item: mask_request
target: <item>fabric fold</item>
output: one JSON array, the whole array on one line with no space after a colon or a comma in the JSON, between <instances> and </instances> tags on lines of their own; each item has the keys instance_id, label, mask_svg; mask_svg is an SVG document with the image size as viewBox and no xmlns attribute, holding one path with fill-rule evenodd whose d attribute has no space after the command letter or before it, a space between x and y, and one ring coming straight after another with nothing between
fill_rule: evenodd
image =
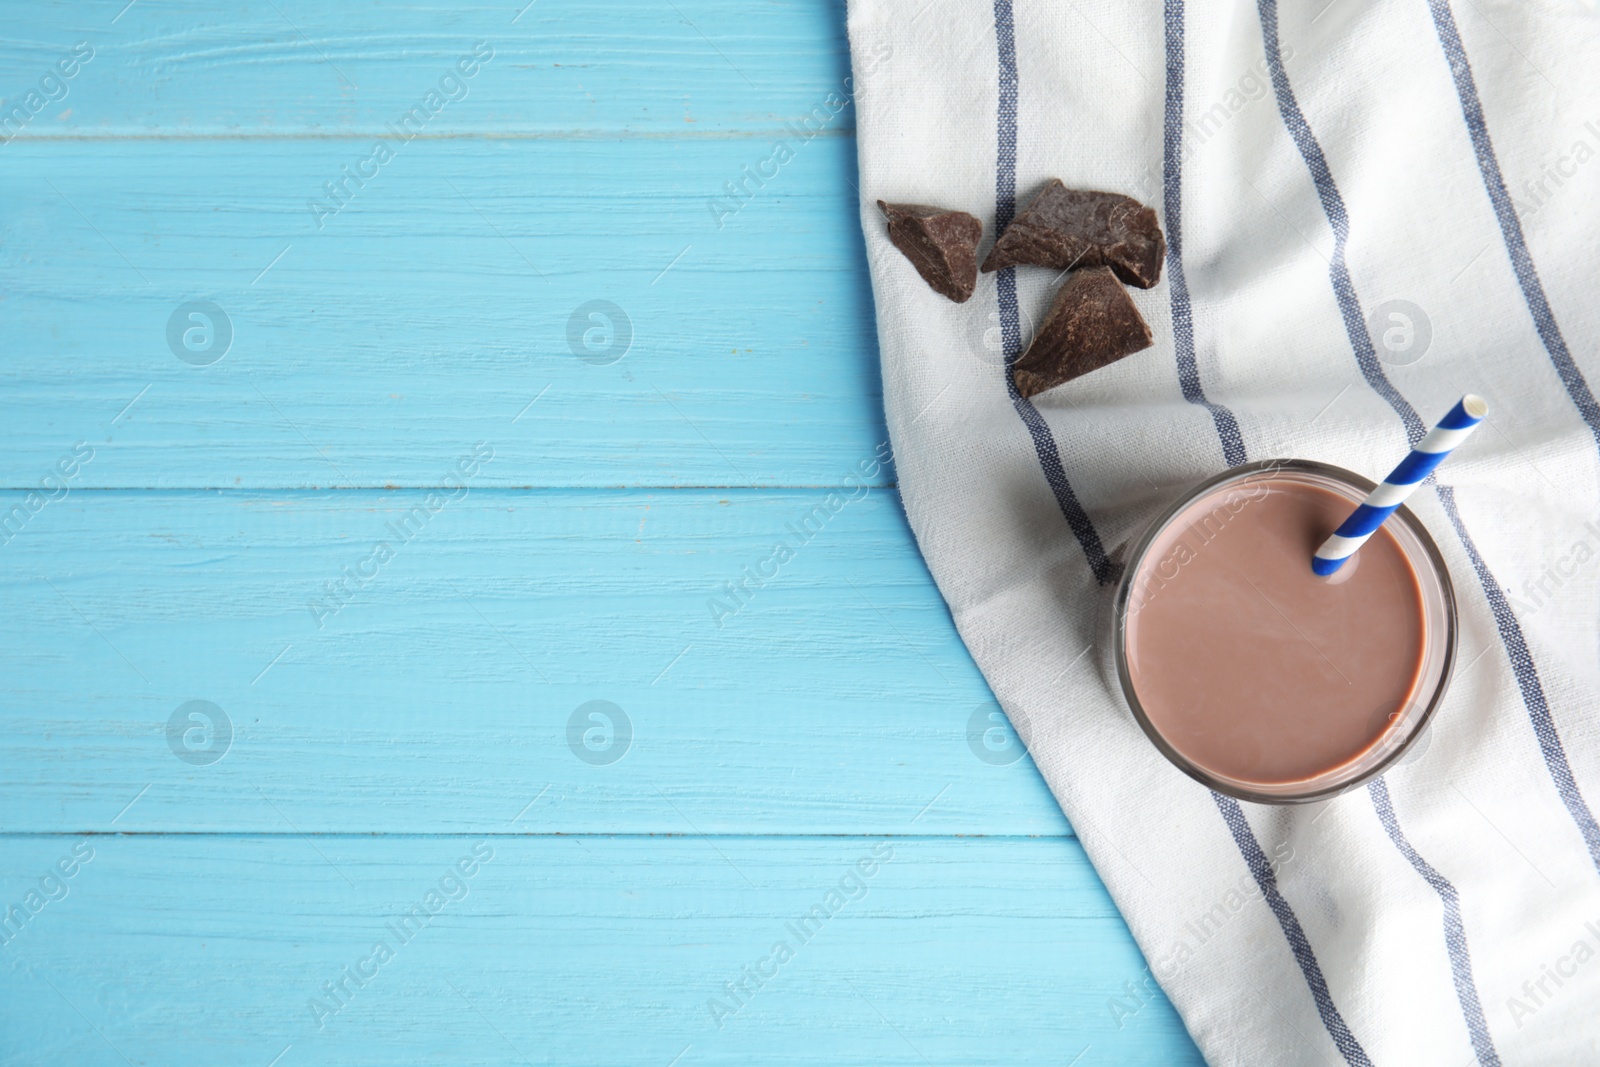
<instances>
[{"instance_id":1,"label":"fabric fold","mask_svg":"<svg viewBox=\"0 0 1600 1067\"><path fill-rule=\"evenodd\" d=\"M1280 9L1275 0L1052 4L1037 0L851 0L863 223L876 304L887 416L908 520L963 638L1106 883L1161 985L1210 1063L1458 1064L1600 1060L1600 966L1575 962L1600 953L1600 862L1589 798L1600 795L1600 551L1578 552L1600 507L1600 435L1589 381L1599 375L1600 323L1583 270L1600 222L1600 183L1551 183L1549 156L1576 140L1600 91L1595 20L1498 3L1462 15L1445 0ZM1305 809L1260 808L1209 792L1166 763L1122 707L1092 653L1101 602L1127 540L1186 485L1252 458L1314 458L1382 478L1431 419L1467 390L1489 396L1495 415L1411 503L1447 559L1461 609L1460 669L1424 747L1371 786ZM1168 242L1162 281L1132 296L1156 337L1155 347L1040 395L1022 398L1010 374L1053 290L1059 272L1017 266L980 276L974 297L958 306L933 293L888 243L875 199L968 211L986 224L980 256L1029 195L1054 177L1075 188L1125 193L1158 210ZM1398 352L1383 332L1398 308L1412 333ZM1107 1042L1125 1022L1108 1000Z\"/></svg>"}]
</instances>

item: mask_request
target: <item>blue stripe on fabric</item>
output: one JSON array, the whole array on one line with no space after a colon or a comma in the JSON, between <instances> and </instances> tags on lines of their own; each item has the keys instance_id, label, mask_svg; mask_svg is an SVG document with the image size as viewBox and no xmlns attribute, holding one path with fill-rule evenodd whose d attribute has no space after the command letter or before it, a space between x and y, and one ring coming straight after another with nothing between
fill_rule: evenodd
<instances>
[{"instance_id":1,"label":"blue stripe on fabric","mask_svg":"<svg viewBox=\"0 0 1600 1067\"><path fill-rule=\"evenodd\" d=\"M1369 784L1368 789L1381 823L1393 843L1416 871L1438 894L1443 905L1445 940L1457 995L1468 1027L1471 1043L1481 1067L1499 1067L1500 1061L1489 1032L1475 984L1458 894L1453 884L1426 861L1408 841L1397 820L1385 780L1381 776Z\"/></svg>"},{"instance_id":2,"label":"blue stripe on fabric","mask_svg":"<svg viewBox=\"0 0 1600 1067\"><path fill-rule=\"evenodd\" d=\"M1279 890L1274 870L1254 835L1237 800L1212 792L1212 796L1268 906L1277 920L1305 977L1320 1017L1331 1038L1350 1067L1371 1067L1371 1061L1343 1019L1333 999L1311 946L1295 914Z\"/></svg>"},{"instance_id":3,"label":"blue stripe on fabric","mask_svg":"<svg viewBox=\"0 0 1600 1067\"><path fill-rule=\"evenodd\" d=\"M1547 702L1539 676L1519 624L1500 585L1489 570L1466 532L1458 512L1453 487L1440 485L1437 491L1450 522L1461 539L1488 601L1534 729L1538 743L1559 795L1583 837L1596 870L1600 873L1600 827L1585 800L1568 763L1563 744Z\"/></svg>"},{"instance_id":4,"label":"blue stripe on fabric","mask_svg":"<svg viewBox=\"0 0 1600 1067\"><path fill-rule=\"evenodd\" d=\"M1366 536L1375 531L1396 509L1398 505L1383 507L1372 507L1362 503L1340 526L1336 531L1336 536L1349 537Z\"/></svg>"},{"instance_id":5,"label":"blue stripe on fabric","mask_svg":"<svg viewBox=\"0 0 1600 1067\"><path fill-rule=\"evenodd\" d=\"M1236 419L1228 407L1210 402L1202 389L1195 350L1191 304L1182 257L1182 186L1181 161L1185 54L1183 0L1167 0L1165 11L1166 70L1164 136L1163 189L1167 247L1167 268L1171 303L1175 352L1180 386L1186 402L1204 407L1211 415L1229 468L1246 462L1245 446Z\"/></svg>"},{"instance_id":6,"label":"blue stripe on fabric","mask_svg":"<svg viewBox=\"0 0 1600 1067\"><path fill-rule=\"evenodd\" d=\"M1436 30L1451 71L1483 181L1495 213L1516 276L1542 342L1570 398L1600 444L1600 407L1571 357L1545 295L1497 161L1470 65L1447 0L1428 0ZM1467 537L1456 510L1453 490L1442 486L1438 490L1451 521L1465 545L1490 604L1544 757L1558 792L1585 841L1596 870L1600 873L1600 830L1574 778L1523 634L1502 590Z\"/></svg>"},{"instance_id":7,"label":"blue stripe on fabric","mask_svg":"<svg viewBox=\"0 0 1600 1067\"><path fill-rule=\"evenodd\" d=\"M1402 420L1412 447L1424 436L1427 430L1415 410L1391 384L1377 358L1360 310L1360 303L1345 264L1344 250L1349 230L1348 215L1319 143L1300 109L1284 68L1279 43L1276 0L1257 0L1266 55L1281 116L1309 171L1325 214L1335 234L1335 253L1330 266L1331 283L1359 366L1372 388L1389 403ZM1464 933L1458 944L1449 946L1453 953L1457 947L1467 963L1464 972L1456 968L1455 957L1451 960L1456 976L1459 1002L1470 1033L1473 1027L1472 1008L1480 1003L1474 988L1469 999L1460 995L1461 973L1471 983L1470 957ZM1457 532L1466 546L1471 544L1463 526L1456 524ZM1474 1049L1481 1054L1474 1034Z\"/></svg>"},{"instance_id":8,"label":"blue stripe on fabric","mask_svg":"<svg viewBox=\"0 0 1600 1067\"><path fill-rule=\"evenodd\" d=\"M1191 306L1182 259L1181 218L1182 189L1181 140L1185 69L1184 0L1167 0L1165 15L1166 66L1164 160L1164 201L1168 242L1168 272L1180 386L1187 401L1202 404L1210 411L1228 466L1236 466L1247 461L1247 452L1235 418L1228 409L1205 400L1194 352ZM1314 952L1294 912L1277 887L1275 873L1236 800L1212 791L1211 795L1265 901L1278 922L1306 982L1324 1026L1350 1067L1371 1067L1370 1061L1334 1003ZM1009 14L1007 10L1007 38L1009 42Z\"/></svg>"},{"instance_id":9,"label":"blue stripe on fabric","mask_svg":"<svg viewBox=\"0 0 1600 1067\"><path fill-rule=\"evenodd\" d=\"M1415 446L1427 430L1415 411L1388 380L1378 359L1346 266L1345 249L1349 231L1348 216L1322 151L1298 105L1287 78L1279 48L1276 0L1257 0L1262 25L1265 49L1280 114L1295 144L1309 168L1325 214L1333 230L1335 242L1329 270L1346 330L1363 376L1371 388L1390 405L1405 425L1409 445Z\"/></svg>"},{"instance_id":10,"label":"blue stripe on fabric","mask_svg":"<svg viewBox=\"0 0 1600 1067\"><path fill-rule=\"evenodd\" d=\"M1576 784L1524 636L1499 584L1482 559L1468 531L1455 512L1453 490L1443 485L1436 487L1459 539L1467 552L1495 617L1502 642L1512 665L1549 774L1585 842L1596 869L1600 873L1600 828ZM1330 202L1337 205L1340 219L1344 219L1343 206L1323 156L1293 96L1279 53L1275 0L1258 0L1266 51L1281 112L1311 171L1326 210ZM1383 388L1373 387L1395 405L1409 429L1422 426L1414 410L1389 384L1380 364L1371 363ZM1359 304L1345 274L1346 286L1334 285L1347 325L1353 312L1359 318ZM1367 365L1353 334L1351 341L1366 374ZM1370 354L1370 338L1363 332L1361 338ZM1307 146L1293 132L1302 130ZM1342 242L1338 261L1342 264Z\"/></svg>"},{"instance_id":11,"label":"blue stripe on fabric","mask_svg":"<svg viewBox=\"0 0 1600 1067\"><path fill-rule=\"evenodd\" d=\"M1400 485L1412 485L1424 479L1451 453L1447 452L1433 453L1411 451L1384 480L1387 484Z\"/></svg>"},{"instance_id":12,"label":"blue stripe on fabric","mask_svg":"<svg viewBox=\"0 0 1600 1067\"><path fill-rule=\"evenodd\" d=\"M1016 61L1013 14L1010 0L995 0L994 5L997 46L998 86L997 119L997 167L995 232L997 236L1004 232L1014 218L1015 208L1017 111L1019 79Z\"/></svg>"},{"instance_id":13,"label":"blue stripe on fabric","mask_svg":"<svg viewBox=\"0 0 1600 1067\"><path fill-rule=\"evenodd\" d=\"M1539 335L1570 398L1600 445L1600 408L1585 379L1572 358L1548 302L1499 167L1471 69L1448 0L1428 0L1439 40L1448 62L1483 181L1499 225L1517 279Z\"/></svg>"},{"instance_id":14,"label":"blue stripe on fabric","mask_svg":"<svg viewBox=\"0 0 1600 1067\"><path fill-rule=\"evenodd\" d=\"M1063 467L1057 445L1047 423L1030 400L1020 394L1015 384L1014 365L1022 353L1020 324L1015 281L1015 269L1007 267L997 273L997 290L1006 368L1006 384L1013 406L1030 434L1042 470L1069 527L1076 538L1098 583L1105 585L1119 575L1119 568L1110 561L1091 519L1075 495ZM1016 115L1018 83L1010 0L995 0L995 21L998 50L999 83L996 200L996 233L1005 231L1015 213Z\"/></svg>"}]
</instances>

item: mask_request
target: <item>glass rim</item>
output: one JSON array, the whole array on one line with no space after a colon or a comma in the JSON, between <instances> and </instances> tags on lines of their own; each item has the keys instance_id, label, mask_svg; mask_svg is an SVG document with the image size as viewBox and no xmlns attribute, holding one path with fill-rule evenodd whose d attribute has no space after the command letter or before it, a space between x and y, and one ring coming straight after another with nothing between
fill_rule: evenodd
<instances>
[{"instance_id":1,"label":"glass rim","mask_svg":"<svg viewBox=\"0 0 1600 1067\"><path fill-rule=\"evenodd\" d=\"M1112 656L1123 699L1147 738L1177 768L1206 787L1242 801L1280 805L1310 803L1334 797L1379 777L1400 760L1427 731L1450 686L1457 654L1458 634L1457 604L1451 575L1435 542L1422 521L1405 505L1400 505L1384 523L1400 521L1414 537L1439 586L1445 623L1443 657L1439 678L1408 735L1372 766L1353 777L1297 793L1262 793L1231 779L1218 777L1179 752L1154 726L1138 698L1131 676L1126 649L1127 606L1135 578L1151 545L1187 507L1221 486L1267 472L1315 474L1353 487L1364 497L1376 487L1376 483L1350 470L1320 461L1281 458L1246 462L1198 482L1153 518L1129 550L1113 596ZM1420 700L1412 699L1399 710L1419 706Z\"/></svg>"}]
</instances>

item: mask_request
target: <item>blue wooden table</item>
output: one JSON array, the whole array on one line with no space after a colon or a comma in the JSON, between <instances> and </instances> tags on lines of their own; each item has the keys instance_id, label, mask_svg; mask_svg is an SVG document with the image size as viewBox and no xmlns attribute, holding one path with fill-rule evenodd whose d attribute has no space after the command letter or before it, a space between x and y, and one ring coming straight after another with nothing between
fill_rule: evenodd
<instances>
[{"instance_id":1,"label":"blue wooden table","mask_svg":"<svg viewBox=\"0 0 1600 1067\"><path fill-rule=\"evenodd\" d=\"M11 5L0 53L0 404L4 585L0 1061L11 1064L1056 1064L1200 1062L1073 836L966 655L904 523L884 445L874 326L856 213L852 111L801 140L791 126L845 86L844 5L824 0L517 0L499 5L108 2ZM741 181L782 139L794 155L760 188Z\"/></svg>"}]
</instances>

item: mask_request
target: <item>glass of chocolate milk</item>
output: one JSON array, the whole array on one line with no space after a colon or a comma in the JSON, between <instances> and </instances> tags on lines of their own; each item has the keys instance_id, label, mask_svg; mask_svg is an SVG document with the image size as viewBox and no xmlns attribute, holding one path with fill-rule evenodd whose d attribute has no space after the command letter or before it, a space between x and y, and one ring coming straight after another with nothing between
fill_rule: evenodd
<instances>
[{"instance_id":1,"label":"glass of chocolate milk","mask_svg":"<svg viewBox=\"0 0 1600 1067\"><path fill-rule=\"evenodd\" d=\"M1310 461L1274 460L1243 465L1200 484L1160 515L1133 544L1111 602L1110 659L1129 709L1152 741L1180 769L1214 790L1251 802L1294 803L1328 798L1379 775L1419 738L1443 699L1455 659L1457 624L1453 587L1436 545L1415 515L1401 506L1340 570L1328 579L1313 574L1310 560L1318 547L1373 489L1375 483L1340 468Z\"/></svg>"}]
</instances>

